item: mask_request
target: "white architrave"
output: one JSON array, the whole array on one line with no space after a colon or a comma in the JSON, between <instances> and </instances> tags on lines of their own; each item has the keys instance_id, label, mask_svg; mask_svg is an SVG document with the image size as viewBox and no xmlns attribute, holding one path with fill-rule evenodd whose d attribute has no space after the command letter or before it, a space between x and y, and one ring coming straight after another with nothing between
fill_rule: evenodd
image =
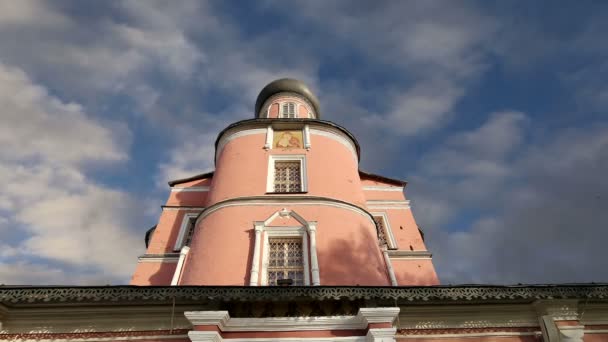
<instances>
[{"instance_id":1,"label":"white architrave","mask_svg":"<svg viewBox=\"0 0 608 342\"><path fill-rule=\"evenodd\" d=\"M186 233L190 226L190 222L192 218L196 218L199 214L200 213L186 213L183 217L178 236L174 247L174 251L176 251L181 250L181 249L184 245L185 241Z\"/></svg>"},{"instance_id":2,"label":"white architrave","mask_svg":"<svg viewBox=\"0 0 608 342\"><path fill-rule=\"evenodd\" d=\"M261 275L260 285L267 285L269 237L285 237L296 236L302 238L304 281L304 285L311 285L311 274L312 276L312 285L320 285L318 260L317 257L315 233L316 231L316 221L307 221L294 211L284 208L276 212L264 221L257 221L253 223L256 231L256 238L250 278L250 286L256 286ZM301 226L292 227L276 226L269 226L279 215L284 217L288 216L293 218L299 222ZM260 240L263 240L262 268L261 272L256 269L260 259ZM311 264L309 261L309 250L310 252ZM263 232L263 239L259 237Z\"/></svg>"},{"instance_id":3,"label":"white architrave","mask_svg":"<svg viewBox=\"0 0 608 342\"><path fill-rule=\"evenodd\" d=\"M268 168L267 187L267 192L272 193L274 192L274 184L275 162L278 161L300 161L300 172L301 192L307 192L307 178L306 155L288 155L282 154L280 155L270 155L269 158Z\"/></svg>"},{"instance_id":4,"label":"white architrave","mask_svg":"<svg viewBox=\"0 0 608 342\"><path fill-rule=\"evenodd\" d=\"M387 240L389 250L390 249L398 249L398 246L395 238L392 232L392 231L388 217L386 213L387 212L375 212L373 211L369 213L373 215L371 216L380 216L384 222L384 230L385 236Z\"/></svg>"}]
</instances>

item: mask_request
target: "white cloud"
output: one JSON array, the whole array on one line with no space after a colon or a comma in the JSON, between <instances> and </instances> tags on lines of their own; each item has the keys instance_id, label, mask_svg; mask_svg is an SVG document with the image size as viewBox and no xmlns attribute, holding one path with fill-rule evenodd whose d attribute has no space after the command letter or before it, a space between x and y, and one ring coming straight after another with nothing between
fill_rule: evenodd
<instances>
[{"instance_id":1,"label":"white cloud","mask_svg":"<svg viewBox=\"0 0 608 342\"><path fill-rule=\"evenodd\" d=\"M605 127L588 130L577 129L557 131L550 137L530 145L523 145L522 141L527 132L527 118L520 112L503 112L494 114L479 128L449 137L444 145L427 156L421 163L409 194L413 199L415 216L427 233L427 241L435 256L434 261L444 283L516 283L594 281L605 281L608 277L603 265L601 241L607 238L604 228L608 223L608 215L600 208L608 203L603 194L607 193L603 176L608 169L608 132ZM461 219L467 212L476 215L465 220Z\"/></svg>"},{"instance_id":2,"label":"white cloud","mask_svg":"<svg viewBox=\"0 0 608 342\"><path fill-rule=\"evenodd\" d=\"M138 204L124 192L103 187L91 181L84 172L84 166L93 163L114 162L127 159L128 133L126 127L104 124L91 119L80 105L64 102L48 93L47 89L32 82L23 71L0 64L0 103L3 124L0 128L0 175L4 182L0 197L2 222L11 221L11 231L3 230L3 234L17 243L4 251L3 258L16 257L24 258L33 257L51 260L85 269L95 269L107 279L125 278L132 270L136 256L141 250L141 238L133 233L130 226L137 218ZM31 278L17 272L10 276L12 270L17 266L6 261L0 268L3 284ZM59 269L52 271L45 283L58 279ZM40 269L43 265L30 265L32 269Z\"/></svg>"}]
</instances>

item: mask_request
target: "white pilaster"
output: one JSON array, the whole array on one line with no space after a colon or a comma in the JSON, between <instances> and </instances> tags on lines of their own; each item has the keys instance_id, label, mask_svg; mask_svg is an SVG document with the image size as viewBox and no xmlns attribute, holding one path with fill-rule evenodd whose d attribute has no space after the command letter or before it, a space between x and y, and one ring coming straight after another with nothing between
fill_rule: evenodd
<instances>
[{"instance_id":1,"label":"white pilaster","mask_svg":"<svg viewBox=\"0 0 608 342\"><path fill-rule=\"evenodd\" d=\"M219 333L215 331L190 331L189 333L188 331L188 336L192 342L219 342L223 341L223 339Z\"/></svg>"},{"instance_id":2,"label":"white pilaster","mask_svg":"<svg viewBox=\"0 0 608 342\"><path fill-rule=\"evenodd\" d=\"M391 282L392 287L393 286L398 286L398 285L392 264L390 258L388 254L388 250L384 247L383 246L382 250L385 262L387 266L387 268Z\"/></svg>"},{"instance_id":3,"label":"white pilaster","mask_svg":"<svg viewBox=\"0 0 608 342\"><path fill-rule=\"evenodd\" d=\"M304 128L304 145L305 149L309 150L311 147L310 134L310 130L309 125L305 125Z\"/></svg>"},{"instance_id":4,"label":"white pilaster","mask_svg":"<svg viewBox=\"0 0 608 342\"><path fill-rule=\"evenodd\" d=\"M263 229L263 222L255 222L255 233L254 248L252 265L250 277L250 286L257 286L259 277L259 260L260 250L261 236Z\"/></svg>"},{"instance_id":5,"label":"white pilaster","mask_svg":"<svg viewBox=\"0 0 608 342\"><path fill-rule=\"evenodd\" d=\"M377 328L375 329L369 329L366 337L366 341L383 342L392 342L396 341L395 338L397 328Z\"/></svg>"},{"instance_id":6,"label":"white pilaster","mask_svg":"<svg viewBox=\"0 0 608 342\"><path fill-rule=\"evenodd\" d=\"M271 125L268 125L267 128L266 140L265 142L264 149L266 149L267 150L272 148L273 134L273 129Z\"/></svg>"},{"instance_id":7,"label":"white pilaster","mask_svg":"<svg viewBox=\"0 0 608 342\"><path fill-rule=\"evenodd\" d=\"M171 282L172 287L173 286L178 285L182 270L185 259L188 253L190 248L187 246L183 246L180 252L180 256Z\"/></svg>"},{"instance_id":8,"label":"white pilaster","mask_svg":"<svg viewBox=\"0 0 608 342\"><path fill-rule=\"evenodd\" d=\"M310 239L311 268L312 280L312 286L319 286L320 284L319 268L317 255L316 242L316 222L312 221L308 223L308 231Z\"/></svg>"}]
</instances>

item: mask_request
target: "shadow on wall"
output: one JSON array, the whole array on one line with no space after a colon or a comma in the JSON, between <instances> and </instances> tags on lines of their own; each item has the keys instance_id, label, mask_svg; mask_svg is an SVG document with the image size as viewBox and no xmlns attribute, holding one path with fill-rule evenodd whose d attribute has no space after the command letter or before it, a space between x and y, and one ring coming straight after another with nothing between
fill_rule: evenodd
<instances>
[{"instance_id":1,"label":"shadow on wall","mask_svg":"<svg viewBox=\"0 0 608 342\"><path fill-rule=\"evenodd\" d=\"M161 286L166 285L170 285L177 263L161 263L159 269L155 272L147 279L147 283L138 281L135 278L136 283L142 285L157 285Z\"/></svg>"},{"instance_id":2,"label":"shadow on wall","mask_svg":"<svg viewBox=\"0 0 608 342\"><path fill-rule=\"evenodd\" d=\"M319 265L321 281L321 285L349 285L354 286L358 285L365 286L371 285L375 286L390 285L390 280L382 254L379 251L377 236L371 234L368 227L361 226L359 230L358 239L353 236L330 240L328 244L323 244L330 248L318 249Z\"/></svg>"}]
</instances>

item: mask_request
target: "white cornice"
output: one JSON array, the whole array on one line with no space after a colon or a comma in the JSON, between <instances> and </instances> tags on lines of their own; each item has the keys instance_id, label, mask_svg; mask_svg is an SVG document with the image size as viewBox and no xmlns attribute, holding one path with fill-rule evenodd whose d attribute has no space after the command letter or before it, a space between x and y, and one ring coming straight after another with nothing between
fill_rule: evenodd
<instances>
[{"instance_id":1,"label":"white cornice","mask_svg":"<svg viewBox=\"0 0 608 342\"><path fill-rule=\"evenodd\" d=\"M365 191L378 191L397 192L403 192L404 188L403 187L389 186L379 185L381 186L371 186L367 185L369 186L364 186L361 188Z\"/></svg>"},{"instance_id":2,"label":"white cornice","mask_svg":"<svg viewBox=\"0 0 608 342\"><path fill-rule=\"evenodd\" d=\"M210 188L209 186L194 186L190 187L175 187L171 188L171 192L207 192L211 189Z\"/></svg>"},{"instance_id":3,"label":"white cornice","mask_svg":"<svg viewBox=\"0 0 608 342\"><path fill-rule=\"evenodd\" d=\"M503 305L498 304L494 305L456 305L410 306L399 314L399 329L452 329L475 328L506 327L539 327L538 317L532 305L528 304L517 304Z\"/></svg>"},{"instance_id":4,"label":"white cornice","mask_svg":"<svg viewBox=\"0 0 608 342\"><path fill-rule=\"evenodd\" d=\"M486 337L501 337L524 336L530 336L541 335L541 331L525 332L514 332L507 331L503 332L486 332L464 333L440 334L397 334L396 338L400 339L404 338L411 339L426 339L455 338L463 338Z\"/></svg>"},{"instance_id":5,"label":"white cornice","mask_svg":"<svg viewBox=\"0 0 608 342\"><path fill-rule=\"evenodd\" d=\"M105 341L120 341L143 340L155 341L168 340L175 340L173 339L182 340L188 338L188 335L147 335L143 336L126 336L104 337L75 338L63 339L55 339L57 338L48 339L32 338L30 339L26 338L22 338L18 340L24 342L30 341L35 342L82 342Z\"/></svg>"},{"instance_id":6,"label":"white cornice","mask_svg":"<svg viewBox=\"0 0 608 342\"><path fill-rule=\"evenodd\" d=\"M253 128L244 126L242 127L237 127L233 128L226 132L222 135L217 145L215 156L216 162L218 157L227 143L237 138L250 135L261 134L267 134L267 128Z\"/></svg>"},{"instance_id":7,"label":"white cornice","mask_svg":"<svg viewBox=\"0 0 608 342\"><path fill-rule=\"evenodd\" d=\"M201 211L205 209L205 207L198 207L180 206L163 206L162 209L164 211L184 211L188 210L195 211Z\"/></svg>"},{"instance_id":8,"label":"white cornice","mask_svg":"<svg viewBox=\"0 0 608 342\"><path fill-rule=\"evenodd\" d=\"M229 332L238 331L246 332L255 331L306 331L329 330L351 330L364 329L368 327L369 323L393 323L397 316L400 309L397 307L383 307L379 308L361 308L357 316L332 316L310 317L278 317L256 318L231 318L227 311L199 311L185 312L184 315L194 326L201 325L208 325L217 326L220 330Z\"/></svg>"},{"instance_id":9,"label":"white cornice","mask_svg":"<svg viewBox=\"0 0 608 342\"><path fill-rule=\"evenodd\" d=\"M369 200L365 202L369 209L410 209L410 200Z\"/></svg>"},{"instance_id":10,"label":"white cornice","mask_svg":"<svg viewBox=\"0 0 608 342\"><path fill-rule=\"evenodd\" d=\"M430 259L432 258L432 254L430 252L426 251L417 251L397 250L388 250L388 254L390 258L395 260L404 259L413 260Z\"/></svg>"},{"instance_id":11,"label":"white cornice","mask_svg":"<svg viewBox=\"0 0 608 342\"><path fill-rule=\"evenodd\" d=\"M328 206L353 211L367 218L371 223L375 225L375 223L369 213L357 206L331 199L309 198L299 198L287 197L273 198L269 196L264 199L238 198L225 202L212 205L198 217L196 224L198 225L201 220L212 213L227 207L244 206L283 206L288 205L301 206Z\"/></svg>"},{"instance_id":12,"label":"white cornice","mask_svg":"<svg viewBox=\"0 0 608 342\"><path fill-rule=\"evenodd\" d=\"M153 257L154 256L148 257L144 255L138 258L138 263L177 263L179 259L179 256L175 257L171 256L172 257L159 257L161 256Z\"/></svg>"}]
</instances>

